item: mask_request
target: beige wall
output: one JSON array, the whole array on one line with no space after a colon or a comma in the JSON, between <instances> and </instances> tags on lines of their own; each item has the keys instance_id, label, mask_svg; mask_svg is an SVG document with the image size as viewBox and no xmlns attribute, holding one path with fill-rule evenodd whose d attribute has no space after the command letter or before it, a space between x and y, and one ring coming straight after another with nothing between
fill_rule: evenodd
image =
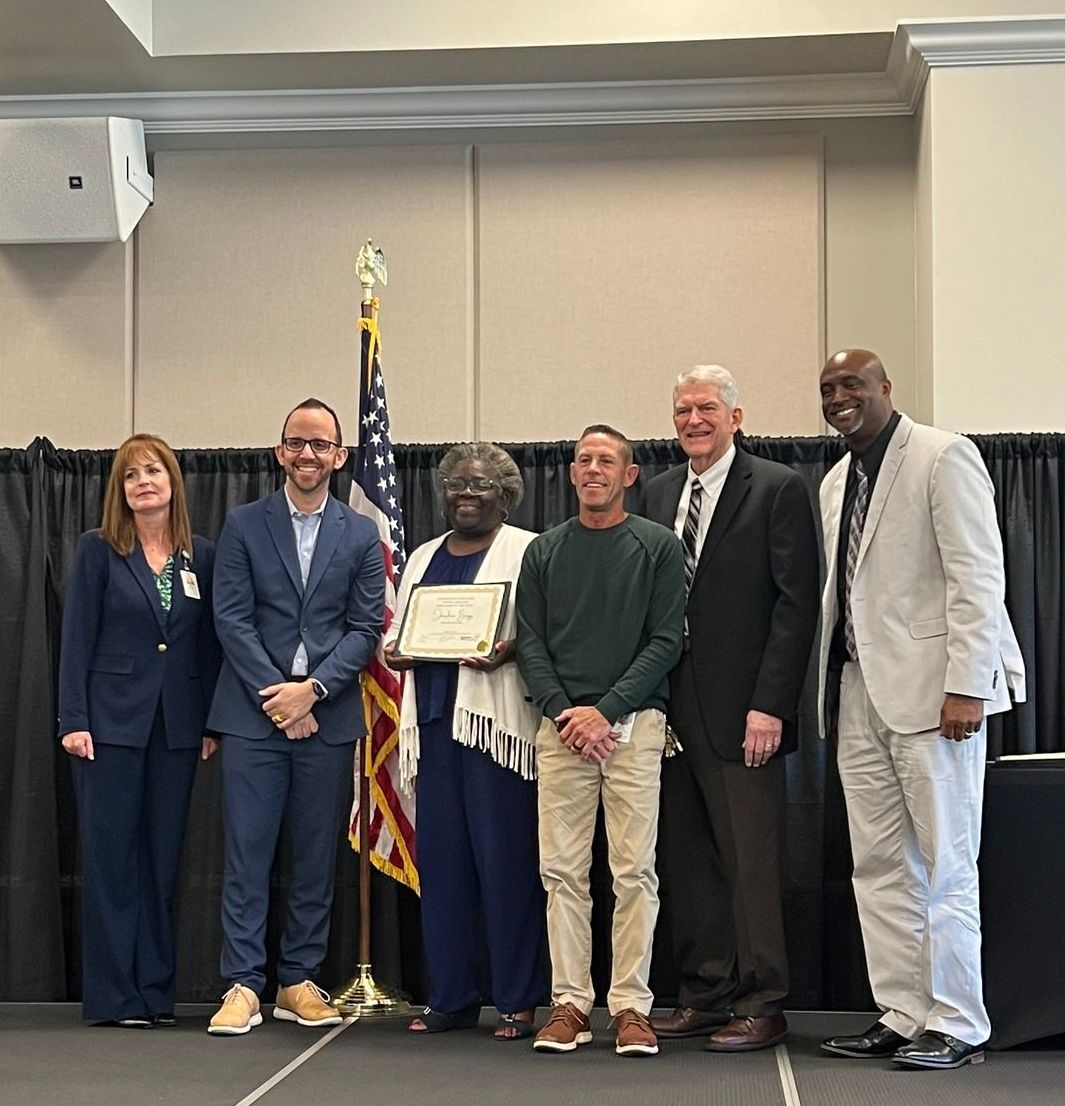
<instances>
[{"instance_id":1,"label":"beige wall","mask_svg":"<svg viewBox=\"0 0 1065 1106\"><path fill-rule=\"evenodd\" d=\"M918 380L915 364L914 327L914 180L913 119L897 118L876 121L840 120L826 131L826 354L851 346L876 350L890 373L898 406L912 411L917 403ZM812 388L821 366L812 369Z\"/></svg>"},{"instance_id":2,"label":"beige wall","mask_svg":"<svg viewBox=\"0 0 1065 1106\"><path fill-rule=\"evenodd\" d=\"M130 349L132 244L94 244L0 245L0 446L24 446L37 435L49 436L59 445L74 447L108 447L126 436L132 423L132 358Z\"/></svg>"},{"instance_id":3,"label":"beige wall","mask_svg":"<svg viewBox=\"0 0 1065 1106\"><path fill-rule=\"evenodd\" d=\"M636 439L671 435L669 388L678 370L701 361L722 361L733 368L741 382L748 425L763 433L814 433L820 428L816 402L803 377L823 348L821 301L822 145L817 136L680 139L661 135L654 141L615 140L583 145L534 143L488 146L480 151L479 224L481 433L502 440L571 438L590 422L610 422Z\"/></svg>"},{"instance_id":4,"label":"beige wall","mask_svg":"<svg viewBox=\"0 0 1065 1106\"><path fill-rule=\"evenodd\" d=\"M913 411L914 418L935 424L933 315L934 307L933 250L933 126L932 113L933 89L930 83L925 89L915 116L915 365L918 386Z\"/></svg>"},{"instance_id":5,"label":"beige wall","mask_svg":"<svg viewBox=\"0 0 1065 1106\"><path fill-rule=\"evenodd\" d=\"M156 157L157 202L136 231L136 266L119 247L0 247L0 305L19 325L0 331L0 362L6 402L0 405L0 444L22 445L39 433L66 447L112 445L132 427L125 394L135 384L136 428L162 431L178 445L264 445L277 435L277 414L313 390L336 402L353 440L356 289L351 258L370 232L386 247L394 279L382 293L385 361L396 441L452 440L477 433L530 440L570 435L585 414L559 403L557 386L527 390L529 358L566 371L565 382L593 417L608 417L596 393L623 397L616 416L635 437L669 434L668 405L642 401L693 360L730 361L747 393L748 428L756 433L818 433L813 382L823 353L844 345L868 344L885 356L903 406L914 394L913 121L890 118L545 133L539 146L526 134L479 135L476 157L467 142L312 150L161 152ZM770 242L743 233L744 160L823 148L823 190L817 153L798 174L803 200L778 207L796 214L784 269ZM767 281L750 273L733 288L736 318L721 308L722 326L710 329L698 318L700 269L715 272L714 219L729 213L728 263L766 255ZM556 312L569 313L565 341L582 343L582 357L565 358L544 276L556 254L567 271ZM606 217L583 227L579 205L605 210L624 199L625 234L611 241ZM541 249L525 201L538 190L556 209ZM601 162L603 149L628 150L631 171L625 188ZM651 279L641 286L640 211L651 213ZM762 209L780 188L751 170L750 212ZM632 306L643 301L656 333L652 351L634 331ZM136 324L135 373L128 381L122 339ZM136 269L136 311L127 310L125 287ZM674 151L659 162L647 173L647 149ZM755 321L760 346L739 342ZM579 204L563 185L582 179ZM823 202L823 256L815 232ZM616 363L619 379L604 389L605 374ZM611 356L589 366L602 341Z\"/></svg>"},{"instance_id":6,"label":"beige wall","mask_svg":"<svg viewBox=\"0 0 1065 1106\"><path fill-rule=\"evenodd\" d=\"M460 436L467 424L469 259L467 235L467 150L457 146L371 149L236 151L160 153L155 160L157 204L139 228L138 428L151 426L177 445L253 445L274 441L279 433L279 416L312 393L336 405L348 440L354 442L360 289L353 265L359 247L371 233L386 250L393 279L379 293L384 301L382 350L395 440Z\"/></svg>"},{"instance_id":7,"label":"beige wall","mask_svg":"<svg viewBox=\"0 0 1065 1106\"><path fill-rule=\"evenodd\" d=\"M935 422L943 427L974 432L1019 431L1059 431L1065 428L1065 393L1061 372L1065 335L1065 137L1060 108L1065 101L1065 65L1032 65L934 70L930 81L928 164L922 166L931 217L921 227L920 252L930 251L930 307L931 374Z\"/></svg>"}]
</instances>

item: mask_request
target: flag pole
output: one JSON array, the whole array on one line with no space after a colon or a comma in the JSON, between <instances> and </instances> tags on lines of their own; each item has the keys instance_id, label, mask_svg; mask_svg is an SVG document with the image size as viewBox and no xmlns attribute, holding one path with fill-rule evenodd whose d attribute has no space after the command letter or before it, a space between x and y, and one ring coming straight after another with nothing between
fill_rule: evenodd
<instances>
[{"instance_id":1,"label":"flag pole","mask_svg":"<svg viewBox=\"0 0 1065 1106\"><path fill-rule=\"evenodd\" d=\"M371 945L371 860L370 827L373 722L364 673L362 680L366 719L366 731L360 742L358 782L359 791L358 835L359 847L359 907L360 915L357 971L355 976L332 998L331 1005L343 1014L364 1018L411 1016L414 1011L403 995L377 983L373 976ZM368 240L357 255L356 268L362 287L361 317L371 319L376 327L377 301L373 295L374 283L387 284L387 271L381 251L373 249L372 240ZM364 363L360 352L360 387L365 390L373 365ZM359 428L361 446L365 429L361 424ZM360 349L365 347L360 338Z\"/></svg>"}]
</instances>

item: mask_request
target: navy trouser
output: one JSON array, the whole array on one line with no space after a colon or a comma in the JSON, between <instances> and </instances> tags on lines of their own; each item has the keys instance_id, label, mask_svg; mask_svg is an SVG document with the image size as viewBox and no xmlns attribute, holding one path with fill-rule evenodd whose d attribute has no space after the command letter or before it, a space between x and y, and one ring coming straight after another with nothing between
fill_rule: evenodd
<instances>
[{"instance_id":1,"label":"navy trouser","mask_svg":"<svg viewBox=\"0 0 1065 1106\"><path fill-rule=\"evenodd\" d=\"M174 901L189 803L198 755L198 749L168 749L162 716L157 713L147 747L139 748L107 744L103 738L94 741L94 760L71 758L82 843L83 956L82 1006L86 1020L114 1020L173 1012L175 997Z\"/></svg>"},{"instance_id":2,"label":"navy trouser","mask_svg":"<svg viewBox=\"0 0 1065 1106\"><path fill-rule=\"evenodd\" d=\"M265 984L266 934L271 870L284 819L292 858L277 971L279 987L315 978L327 951L337 842L348 815L354 768L354 744L326 745L316 736L293 741L279 731L262 740L226 734L222 740L223 812L225 851L222 902L223 941L219 971L228 983L241 983L261 995Z\"/></svg>"},{"instance_id":3,"label":"navy trouser","mask_svg":"<svg viewBox=\"0 0 1065 1106\"><path fill-rule=\"evenodd\" d=\"M545 897L539 874L536 784L497 764L484 752L462 746L452 739L450 717L420 727L420 756L417 783L417 854L421 885L421 911L424 946L430 974L429 1006L443 1013L453 1013L482 1000L479 932L483 924L491 973L491 1001L502 1013L515 1013L538 1005L546 996L545 951Z\"/></svg>"}]
</instances>

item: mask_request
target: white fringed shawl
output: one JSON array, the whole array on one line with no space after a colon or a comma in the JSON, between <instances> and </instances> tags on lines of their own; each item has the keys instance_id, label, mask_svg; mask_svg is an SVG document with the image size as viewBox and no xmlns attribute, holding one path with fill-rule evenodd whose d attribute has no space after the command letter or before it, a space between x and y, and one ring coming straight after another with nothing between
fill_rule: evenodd
<instances>
[{"instance_id":1,"label":"white fringed shawl","mask_svg":"<svg viewBox=\"0 0 1065 1106\"><path fill-rule=\"evenodd\" d=\"M516 663L512 660L490 673L467 667L459 666L453 727L454 740L464 745L485 751L496 762L530 780L536 778L535 737L541 720L539 709L530 702ZM486 554L474 581L483 582L511 581L512 587L501 627L501 638L508 641L516 636L515 592L524 551L537 534L503 524ZM402 695L399 736L400 786L409 793L417 772L420 744L414 674L408 671ZM419 546L411 555L404 570L397 600L397 614L384 638L385 645L397 638L413 585L420 582L436 550L447 539L447 534Z\"/></svg>"}]
</instances>

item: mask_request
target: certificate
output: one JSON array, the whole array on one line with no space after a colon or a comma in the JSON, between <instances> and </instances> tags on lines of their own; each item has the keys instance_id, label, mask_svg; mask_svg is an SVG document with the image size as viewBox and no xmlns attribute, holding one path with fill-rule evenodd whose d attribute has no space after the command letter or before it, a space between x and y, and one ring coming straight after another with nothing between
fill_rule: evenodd
<instances>
[{"instance_id":1,"label":"certificate","mask_svg":"<svg viewBox=\"0 0 1065 1106\"><path fill-rule=\"evenodd\" d=\"M413 586L395 650L400 655L428 661L456 661L468 657L489 657L495 645L511 587L510 582L487 582L468 584L417 584Z\"/></svg>"}]
</instances>

